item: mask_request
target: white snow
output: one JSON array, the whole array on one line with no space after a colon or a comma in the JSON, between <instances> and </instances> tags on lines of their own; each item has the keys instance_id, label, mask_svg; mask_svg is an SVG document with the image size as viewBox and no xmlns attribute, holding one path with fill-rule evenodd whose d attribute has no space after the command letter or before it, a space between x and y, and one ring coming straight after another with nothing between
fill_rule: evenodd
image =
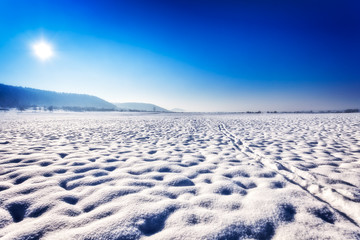
<instances>
[{"instance_id":1,"label":"white snow","mask_svg":"<svg viewBox=\"0 0 360 240\"><path fill-rule=\"evenodd\" d=\"M0 113L0 239L360 239L360 114L264 114L260 115L230 114L153 114L135 113L131 114L113 113Z\"/></svg>"}]
</instances>

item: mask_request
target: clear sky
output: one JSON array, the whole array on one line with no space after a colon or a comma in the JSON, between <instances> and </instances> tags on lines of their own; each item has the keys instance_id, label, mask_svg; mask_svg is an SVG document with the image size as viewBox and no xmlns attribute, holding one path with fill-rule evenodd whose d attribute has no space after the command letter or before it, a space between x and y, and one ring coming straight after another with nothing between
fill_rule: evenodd
<instances>
[{"instance_id":1,"label":"clear sky","mask_svg":"<svg viewBox=\"0 0 360 240\"><path fill-rule=\"evenodd\" d=\"M107 0L30 0L0 0L0 83L57 91L92 94L111 102L144 102L153 103L169 109L177 107L190 111L298 110L360 108L360 1L279 0L240 0L236 1L222 0L173 0L169 1ZM52 45L54 53L53 58L43 61L34 56L32 46L42 39Z\"/></svg>"}]
</instances>

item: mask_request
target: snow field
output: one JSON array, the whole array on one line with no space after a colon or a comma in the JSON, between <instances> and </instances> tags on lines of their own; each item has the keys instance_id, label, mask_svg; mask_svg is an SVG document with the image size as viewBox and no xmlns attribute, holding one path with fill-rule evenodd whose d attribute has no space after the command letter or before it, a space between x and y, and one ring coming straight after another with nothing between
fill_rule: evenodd
<instances>
[{"instance_id":1,"label":"snow field","mask_svg":"<svg viewBox=\"0 0 360 240\"><path fill-rule=\"evenodd\" d=\"M35 113L13 114L1 113L0 123L0 238L5 239L360 239L360 114L243 115L239 114L133 114L105 113Z\"/></svg>"}]
</instances>

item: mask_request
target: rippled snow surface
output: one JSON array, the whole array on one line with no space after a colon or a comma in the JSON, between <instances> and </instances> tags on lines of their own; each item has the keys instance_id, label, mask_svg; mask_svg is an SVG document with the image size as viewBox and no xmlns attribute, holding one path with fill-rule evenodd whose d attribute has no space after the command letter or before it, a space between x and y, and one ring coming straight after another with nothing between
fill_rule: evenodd
<instances>
[{"instance_id":1,"label":"rippled snow surface","mask_svg":"<svg viewBox=\"0 0 360 240\"><path fill-rule=\"evenodd\" d=\"M254 115L232 114L139 114L103 113L0 113L0 239L360 239L360 114L268 114Z\"/></svg>"}]
</instances>

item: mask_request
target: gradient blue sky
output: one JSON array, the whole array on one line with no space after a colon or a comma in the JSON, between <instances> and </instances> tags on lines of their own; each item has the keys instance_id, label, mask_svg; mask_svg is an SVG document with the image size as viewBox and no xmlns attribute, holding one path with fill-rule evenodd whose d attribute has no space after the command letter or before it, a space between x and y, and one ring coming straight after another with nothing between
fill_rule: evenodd
<instances>
[{"instance_id":1,"label":"gradient blue sky","mask_svg":"<svg viewBox=\"0 0 360 240\"><path fill-rule=\"evenodd\" d=\"M0 83L57 91L93 94L111 102L150 102L169 109L177 107L192 111L294 110L309 110L355 108L360 108L360 1L305 0L301 1L227 0L140 1L136 0L122 1L64 0L60 1L34 0L0 0ZM31 45L43 37L54 46L55 57L45 62L39 61L32 52Z\"/></svg>"}]
</instances>

